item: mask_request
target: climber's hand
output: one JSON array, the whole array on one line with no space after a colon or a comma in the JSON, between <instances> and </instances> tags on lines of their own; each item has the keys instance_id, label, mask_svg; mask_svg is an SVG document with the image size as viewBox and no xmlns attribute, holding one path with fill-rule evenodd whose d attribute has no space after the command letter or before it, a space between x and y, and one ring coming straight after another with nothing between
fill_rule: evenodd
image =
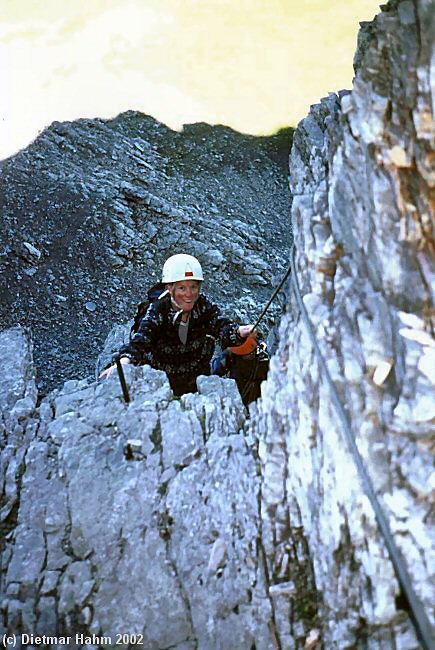
<instances>
[{"instance_id":1,"label":"climber's hand","mask_svg":"<svg viewBox=\"0 0 435 650\"><path fill-rule=\"evenodd\" d=\"M249 336L253 336L255 338L257 334L257 331L253 329L253 325L241 325L238 329L238 333L241 338L245 338Z\"/></svg>"},{"instance_id":2,"label":"climber's hand","mask_svg":"<svg viewBox=\"0 0 435 650\"><path fill-rule=\"evenodd\" d=\"M99 376L98 379L105 379L111 376L115 370L116 368L116 364L113 364L113 365L104 370ZM126 357L121 357L120 361L122 365L130 364L130 360Z\"/></svg>"}]
</instances>

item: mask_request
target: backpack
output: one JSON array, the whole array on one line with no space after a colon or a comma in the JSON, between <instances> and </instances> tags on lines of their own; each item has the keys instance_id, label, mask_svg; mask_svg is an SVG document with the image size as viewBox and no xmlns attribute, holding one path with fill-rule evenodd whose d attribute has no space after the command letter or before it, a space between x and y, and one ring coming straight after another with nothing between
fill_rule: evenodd
<instances>
[{"instance_id":1,"label":"backpack","mask_svg":"<svg viewBox=\"0 0 435 650\"><path fill-rule=\"evenodd\" d=\"M145 315L150 305L158 299L165 291L166 285L162 283L158 283L152 287L147 291L147 300L144 301L138 304L137 309L133 324L130 331L130 339L139 330L139 326L142 319Z\"/></svg>"}]
</instances>

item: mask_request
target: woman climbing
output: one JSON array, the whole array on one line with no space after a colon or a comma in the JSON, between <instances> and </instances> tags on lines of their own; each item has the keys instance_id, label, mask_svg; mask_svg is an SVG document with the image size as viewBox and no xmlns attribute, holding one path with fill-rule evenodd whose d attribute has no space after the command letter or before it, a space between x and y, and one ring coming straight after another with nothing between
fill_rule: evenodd
<instances>
[{"instance_id":1,"label":"woman climbing","mask_svg":"<svg viewBox=\"0 0 435 650\"><path fill-rule=\"evenodd\" d=\"M136 365L148 364L154 368L165 371L174 394L178 396L188 392L196 392L196 378L200 375L210 375L210 363L215 349L215 339L219 339L222 349L229 347L241 345L246 337L254 333L251 325L240 325L221 315L219 308L201 293L203 274L200 263L195 257L185 254L177 254L168 258L163 267L162 282L148 291L149 303L143 316L136 320L129 343L121 348L119 352L121 364L132 363ZM112 365L101 374L99 378L104 378L112 374L116 366Z\"/></svg>"}]
</instances>

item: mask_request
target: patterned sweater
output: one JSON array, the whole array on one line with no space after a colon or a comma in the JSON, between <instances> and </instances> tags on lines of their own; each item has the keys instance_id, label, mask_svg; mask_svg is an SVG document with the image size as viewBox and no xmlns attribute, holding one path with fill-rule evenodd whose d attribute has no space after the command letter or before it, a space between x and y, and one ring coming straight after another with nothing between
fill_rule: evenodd
<instances>
[{"instance_id":1,"label":"patterned sweater","mask_svg":"<svg viewBox=\"0 0 435 650\"><path fill-rule=\"evenodd\" d=\"M221 315L219 308L208 299L204 294L200 294L190 314L186 344L182 343L179 337L179 327L181 313L175 318L177 311L173 309L169 294L151 303L140 322L138 331L133 335L129 343L120 349L120 355L129 357L135 365L148 364L157 369L165 371L169 377L175 380L191 380L202 374L210 375L210 363L215 347L215 339L219 340L222 348L241 344L244 340L237 334L238 324Z\"/></svg>"}]
</instances>

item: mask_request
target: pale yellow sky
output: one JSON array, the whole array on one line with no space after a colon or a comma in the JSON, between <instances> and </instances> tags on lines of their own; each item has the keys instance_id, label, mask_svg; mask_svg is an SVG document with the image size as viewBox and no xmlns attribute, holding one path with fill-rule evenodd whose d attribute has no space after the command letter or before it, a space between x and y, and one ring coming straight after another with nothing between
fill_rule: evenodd
<instances>
[{"instance_id":1,"label":"pale yellow sky","mask_svg":"<svg viewBox=\"0 0 435 650\"><path fill-rule=\"evenodd\" d=\"M2 99L0 111L0 160L26 145L46 126L55 120L71 120L81 117L112 117L125 110L134 109L151 115L175 128L197 121L226 124L243 132L257 134L269 133L282 126L294 125L307 114L310 105L329 92L351 87L352 67L359 21L372 19L378 11L378 0L240 0L30 0L2 0L0 7L0 79Z\"/></svg>"}]
</instances>

